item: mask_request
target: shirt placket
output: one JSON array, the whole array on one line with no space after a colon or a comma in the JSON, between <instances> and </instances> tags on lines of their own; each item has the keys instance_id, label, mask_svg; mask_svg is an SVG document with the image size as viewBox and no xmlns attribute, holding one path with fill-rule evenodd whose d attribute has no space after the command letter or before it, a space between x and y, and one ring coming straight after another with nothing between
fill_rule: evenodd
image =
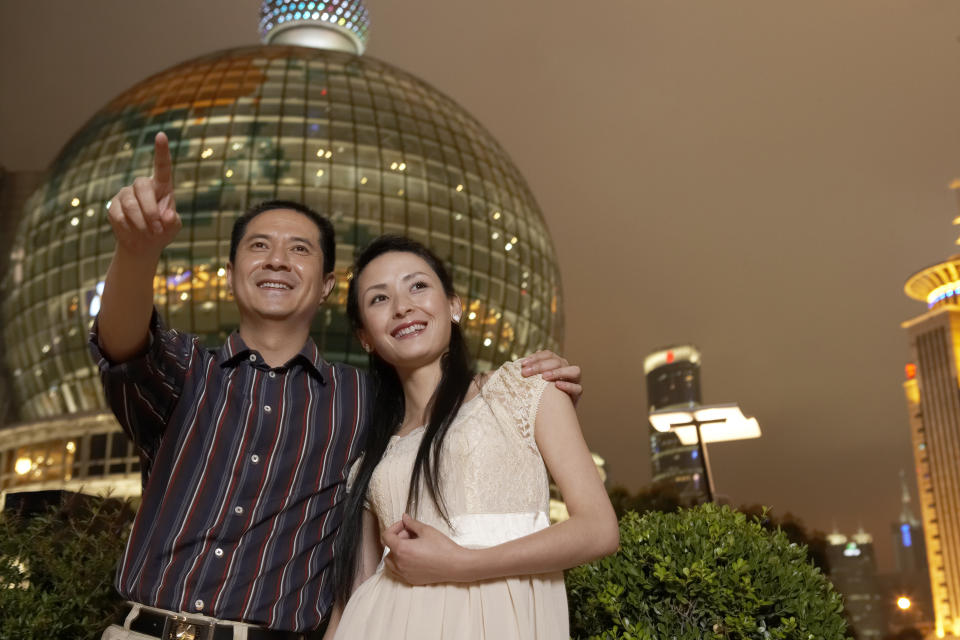
<instances>
[{"instance_id":1,"label":"shirt placket","mask_svg":"<svg viewBox=\"0 0 960 640\"><path fill-rule=\"evenodd\" d=\"M218 574L229 565L238 545L248 528L256 510L258 500L269 497L261 494L270 490L271 478L264 478L269 462L269 446L267 434L279 433L276 422L282 414L281 407L283 370L269 368L258 355L251 353L248 357L249 365L260 373L258 387L254 394L256 406L250 410L251 432L241 445L239 471L240 477L227 497L227 510L223 526L212 553L214 562L221 565ZM193 604L199 612L205 603L198 598ZM282 461L277 461L273 468L274 477L278 469L283 467ZM222 603L233 600L222 595L217 600ZM250 567L235 567L240 572L246 571Z\"/></svg>"}]
</instances>

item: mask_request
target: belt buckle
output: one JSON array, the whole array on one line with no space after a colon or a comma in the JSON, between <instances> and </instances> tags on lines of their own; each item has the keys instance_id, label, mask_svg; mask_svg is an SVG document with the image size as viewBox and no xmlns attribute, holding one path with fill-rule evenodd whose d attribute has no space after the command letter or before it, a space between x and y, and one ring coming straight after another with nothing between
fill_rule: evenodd
<instances>
[{"instance_id":1,"label":"belt buckle","mask_svg":"<svg viewBox=\"0 0 960 640\"><path fill-rule=\"evenodd\" d=\"M167 615L165 622L161 640L213 640L215 627L215 622L208 621L177 615Z\"/></svg>"}]
</instances>

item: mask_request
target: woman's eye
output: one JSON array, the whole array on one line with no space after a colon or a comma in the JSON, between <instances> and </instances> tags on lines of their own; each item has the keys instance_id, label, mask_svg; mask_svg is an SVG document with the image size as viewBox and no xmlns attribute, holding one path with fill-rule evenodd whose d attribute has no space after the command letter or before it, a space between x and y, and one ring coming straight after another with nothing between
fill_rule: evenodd
<instances>
[{"instance_id":1,"label":"woman's eye","mask_svg":"<svg viewBox=\"0 0 960 640\"><path fill-rule=\"evenodd\" d=\"M379 294L372 297L371 296L370 303L371 305L386 300L386 296L381 294Z\"/></svg>"},{"instance_id":2,"label":"woman's eye","mask_svg":"<svg viewBox=\"0 0 960 640\"><path fill-rule=\"evenodd\" d=\"M421 289L428 288L429 285L426 282L422 281L416 281L412 286L413 289Z\"/></svg>"}]
</instances>

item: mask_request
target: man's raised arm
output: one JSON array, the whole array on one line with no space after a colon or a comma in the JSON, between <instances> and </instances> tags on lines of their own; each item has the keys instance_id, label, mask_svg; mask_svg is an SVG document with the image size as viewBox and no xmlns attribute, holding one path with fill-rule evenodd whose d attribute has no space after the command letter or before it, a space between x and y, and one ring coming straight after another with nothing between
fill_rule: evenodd
<instances>
[{"instance_id":1,"label":"man's raised arm","mask_svg":"<svg viewBox=\"0 0 960 640\"><path fill-rule=\"evenodd\" d=\"M151 178L141 177L135 179L133 185L125 187L111 200L108 215L116 240L116 248L106 276L99 315L99 345L105 356L114 363L124 362L141 353L147 345L149 327L153 306L153 281L161 253L181 229L181 220L177 213L173 190L172 161L167 136L161 132L155 136L154 174Z\"/></svg>"}]
</instances>

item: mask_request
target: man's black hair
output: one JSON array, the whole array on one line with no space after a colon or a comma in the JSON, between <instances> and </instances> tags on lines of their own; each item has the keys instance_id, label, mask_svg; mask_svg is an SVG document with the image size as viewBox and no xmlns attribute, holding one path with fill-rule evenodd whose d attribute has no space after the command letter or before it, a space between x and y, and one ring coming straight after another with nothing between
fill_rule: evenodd
<instances>
[{"instance_id":1,"label":"man's black hair","mask_svg":"<svg viewBox=\"0 0 960 640\"><path fill-rule=\"evenodd\" d=\"M232 229L229 259L231 263L235 261L237 250L250 221L264 212L276 210L293 210L306 216L318 227L320 239L320 246L323 256L323 276L333 271L335 263L335 233L332 223L325 217L303 204L291 201L281 200L268 200L255 205L246 212L235 221Z\"/></svg>"}]
</instances>

